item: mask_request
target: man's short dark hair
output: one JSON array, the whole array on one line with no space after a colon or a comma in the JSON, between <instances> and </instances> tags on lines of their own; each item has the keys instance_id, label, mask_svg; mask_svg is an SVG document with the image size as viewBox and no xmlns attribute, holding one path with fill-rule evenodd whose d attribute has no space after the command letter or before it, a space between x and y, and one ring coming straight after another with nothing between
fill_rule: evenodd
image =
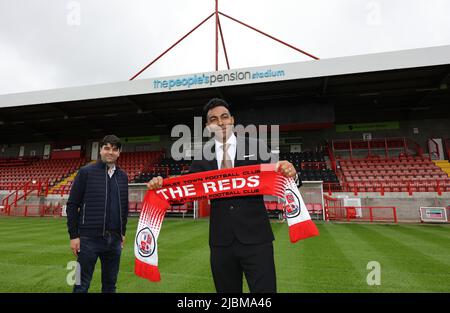
<instances>
[{"instance_id":1,"label":"man's short dark hair","mask_svg":"<svg viewBox=\"0 0 450 313\"><path fill-rule=\"evenodd\" d=\"M230 106L225 100L218 98L214 98L210 100L209 100L207 104L204 106L203 110L206 118L209 111L210 110L214 108L219 106L223 106L228 109L229 112L230 110Z\"/></svg>"},{"instance_id":2,"label":"man's short dark hair","mask_svg":"<svg viewBox=\"0 0 450 313\"><path fill-rule=\"evenodd\" d=\"M116 147L120 150L122 145L120 140L117 136L113 135L108 135L104 137L100 143L100 147L102 147L108 144L111 144L112 147Z\"/></svg>"}]
</instances>

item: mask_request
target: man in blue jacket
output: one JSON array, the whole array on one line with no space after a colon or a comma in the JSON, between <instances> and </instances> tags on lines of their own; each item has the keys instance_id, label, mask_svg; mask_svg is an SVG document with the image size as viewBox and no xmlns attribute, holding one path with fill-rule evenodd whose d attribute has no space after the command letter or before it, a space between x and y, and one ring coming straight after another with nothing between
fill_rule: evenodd
<instances>
[{"instance_id":1,"label":"man in blue jacket","mask_svg":"<svg viewBox=\"0 0 450 313\"><path fill-rule=\"evenodd\" d=\"M121 143L119 138L113 135L104 136L100 146L101 161L82 167L79 171L72 186L66 208L67 214L67 223L71 248L77 259L80 272L80 282L74 286L73 292L88 292L97 259L100 258L102 269L102 292L109 293L115 293L121 253L125 236L128 212L128 175L116 165L121 149Z\"/></svg>"}]
</instances>

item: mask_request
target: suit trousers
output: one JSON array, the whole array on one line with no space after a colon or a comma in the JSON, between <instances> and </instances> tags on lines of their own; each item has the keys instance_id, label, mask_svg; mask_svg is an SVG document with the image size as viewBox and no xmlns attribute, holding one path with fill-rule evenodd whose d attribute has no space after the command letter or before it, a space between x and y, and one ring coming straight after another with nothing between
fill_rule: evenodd
<instances>
[{"instance_id":1,"label":"suit trousers","mask_svg":"<svg viewBox=\"0 0 450 313\"><path fill-rule=\"evenodd\" d=\"M276 293L276 276L274 260L274 252L272 242L261 244L241 244L238 240L234 240L232 244L228 246L210 246L210 256L212 275L217 293L243 293L243 275L245 275L250 293Z\"/></svg>"}]
</instances>

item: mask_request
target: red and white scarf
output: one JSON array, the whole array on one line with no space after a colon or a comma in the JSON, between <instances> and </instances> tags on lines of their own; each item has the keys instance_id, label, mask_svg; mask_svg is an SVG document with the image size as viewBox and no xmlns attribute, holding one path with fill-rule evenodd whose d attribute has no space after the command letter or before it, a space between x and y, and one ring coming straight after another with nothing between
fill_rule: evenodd
<instances>
[{"instance_id":1,"label":"red and white scarf","mask_svg":"<svg viewBox=\"0 0 450 313\"><path fill-rule=\"evenodd\" d=\"M163 180L163 187L156 190L149 190L145 195L138 225L135 241L135 274L155 282L160 281L160 273L158 269L158 260L157 241L165 213L171 203L177 203L198 200L260 195L271 195L279 197L284 201L284 212L288 223L290 240L293 244L299 240L319 235L318 229L311 220L307 209L299 192L296 184L292 178L287 178L275 171L275 164L262 164L260 165L244 166L240 167L196 173Z\"/></svg>"}]
</instances>

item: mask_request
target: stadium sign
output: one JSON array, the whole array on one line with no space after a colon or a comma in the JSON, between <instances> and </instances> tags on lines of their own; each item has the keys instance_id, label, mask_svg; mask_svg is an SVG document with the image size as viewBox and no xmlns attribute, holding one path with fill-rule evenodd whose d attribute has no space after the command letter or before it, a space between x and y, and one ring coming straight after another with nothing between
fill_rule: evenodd
<instances>
[{"instance_id":1,"label":"stadium sign","mask_svg":"<svg viewBox=\"0 0 450 313\"><path fill-rule=\"evenodd\" d=\"M204 72L167 77L143 79L85 86L0 95L0 107L8 107L82 100L118 97L166 92L220 87L291 80L318 77L328 77L338 75L373 72L448 64L450 64L450 45L434 47L342 57L282 64L218 71Z\"/></svg>"},{"instance_id":2,"label":"stadium sign","mask_svg":"<svg viewBox=\"0 0 450 313\"><path fill-rule=\"evenodd\" d=\"M420 207L420 210L419 208L421 222L435 222L444 223L448 222L447 208L443 207Z\"/></svg>"}]
</instances>

